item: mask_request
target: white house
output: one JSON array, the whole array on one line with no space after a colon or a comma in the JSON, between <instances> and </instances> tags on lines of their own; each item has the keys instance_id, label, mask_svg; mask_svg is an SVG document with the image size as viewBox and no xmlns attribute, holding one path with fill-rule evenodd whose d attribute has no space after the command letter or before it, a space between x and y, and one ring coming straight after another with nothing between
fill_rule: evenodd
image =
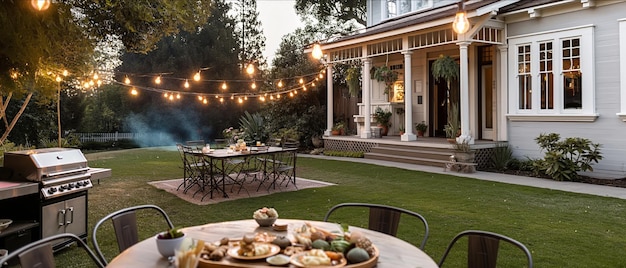
<instances>
[{"instance_id":1,"label":"white house","mask_svg":"<svg viewBox=\"0 0 626 268\"><path fill-rule=\"evenodd\" d=\"M620 177L626 176L626 136L622 134L626 127L626 0L468 0L459 5L457 1L435 0L367 0L368 18L367 28L360 33L321 44L329 78L334 64L358 61L362 66L362 100L354 120L358 122L357 135L364 139L371 139L373 122L368 120L376 107L405 112L402 116L394 115L395 125L408 126L400 141L410 142L416 140L414 124L424 121L429 125L427 136L442 137L448 110L446 105L450 97L446 84L435 80L431 73L431 63L441 55L450 56L460 64L460 77L450 91L457 96L460 109L461 127L461 138L471 142L483 140L508 142L517 158L543 156L534 139L541 133L558 133L563 137L583 137L600 144L604 159L593 166L596 174ZM384 65L401 73L390 94L384 94L384 83L371 79L369 69ZM452 24L459 7L466 12L471 25L466 33L458 33L453 30ZM328 104L327 136L333 125L333 106ZM333 102L333 86L330 77L327 83L329 103Z\"/></svg>"}]
</instances>

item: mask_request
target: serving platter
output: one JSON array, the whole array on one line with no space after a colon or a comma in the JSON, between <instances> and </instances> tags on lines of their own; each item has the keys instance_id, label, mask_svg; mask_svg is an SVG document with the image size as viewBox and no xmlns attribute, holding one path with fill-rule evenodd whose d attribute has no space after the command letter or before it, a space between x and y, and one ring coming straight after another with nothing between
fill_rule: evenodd
<instances>
[{"instance_id":1,"label":"serving platter","mask_svg":"<svg viewBox=\"0 0 626 268\"><path fill-rule=\"evenodd\" d=\"M329 265L315 265L311 266L311 265L308 266L304 264L300 261L302 257L306 255L308 253L306 252L302 252L297 254L292 255L290 260L291 264L292 264L298 267L307 268L334 268L343 267L347 264L347 260L343 257L340 262Z\"/></svg>"},{"instance_id":2,"label":"serving platter","mask_svg":"<svg viewBox=\"0 0 626 268\"><path fill-rule=\"evenodd\" d=\"M259 255L253 256L242 256L238 254L238 252L240 248L240 246L234 246L228 249L227 253L229 257L240 260L255 260L264 259L271 256L278 254L280 251L280 247L276 245L268 243L255 243L258 244L263 244L268 246L270 251L266 254Z\"/></svg>"}]
</instances>

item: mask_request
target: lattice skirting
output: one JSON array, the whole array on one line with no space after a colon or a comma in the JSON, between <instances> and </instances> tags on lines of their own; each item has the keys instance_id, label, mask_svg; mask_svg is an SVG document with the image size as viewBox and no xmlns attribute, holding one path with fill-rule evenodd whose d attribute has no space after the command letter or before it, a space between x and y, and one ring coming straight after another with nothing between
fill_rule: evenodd
<instances>
[{"instance_id":1,"label":"lattice skirting","mask_svg":"<svg viewBox=\"0 0 626 268\"><path fill-rule=\"evenodd\" d=\"M378 146L377 142L360 141L344 140L339 140L325 139L324 142L324 150L334 151L355 152L362 152L367 153L371 151L371 148Z\"/></svg>"}]
</instances>

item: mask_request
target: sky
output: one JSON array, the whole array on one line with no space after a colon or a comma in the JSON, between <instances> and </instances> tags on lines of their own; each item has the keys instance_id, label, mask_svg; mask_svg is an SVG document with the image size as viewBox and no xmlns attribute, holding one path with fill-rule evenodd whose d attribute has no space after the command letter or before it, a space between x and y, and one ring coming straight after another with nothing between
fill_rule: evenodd
<instances>
[{"instance_id":1,"label":"sky","mask_svg":"<svg viewBox=\"0 0 626 268\"><path fill-rule=\"evenodd\" d=\"M257 0L257 10L259 13L259 20L261 21L264 33L266 37L266 51L262 54L266 57L268 65L271 65L275 52L279 47L282 36L289 33L293 32L296 28L304 26L295 12L294 6L295 0Z\"/></svg>"}]
</instances>

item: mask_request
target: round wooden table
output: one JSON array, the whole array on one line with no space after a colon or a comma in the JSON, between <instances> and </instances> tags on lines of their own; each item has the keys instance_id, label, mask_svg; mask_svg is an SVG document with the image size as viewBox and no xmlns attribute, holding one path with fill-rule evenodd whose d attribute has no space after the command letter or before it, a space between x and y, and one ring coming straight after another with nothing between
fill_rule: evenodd
<instances>
[{"instance_id":1,"label":"round wooden table","mask_svg":"<svg viewBox=\"0 0 626 268\"><path fill-rule=\"evenodd\" d=\"M294 228L300 227L306 223L330 231L341 231L341 226L334 223L316 221L289 219L277 219L276 224L289 224L289 230L284 232L278 232L269 227L259 227L253 219L214 223L184 228L183 230L189 237L210 242L218 241L225 236L236 240L246 234L261 232L283 236L293 232ZM349 231L358 230L365 234L379 250L379 259L376 267L381 268L414 267L438 267L435 261L420 249L398 238L374 231L355 227L349 227ZM158 253L154 236L140 242L116 256L107 267L173 267L167 260ZM277 267L275 266L254 264L246 267Z\"/></svg>"}]
</instances>

